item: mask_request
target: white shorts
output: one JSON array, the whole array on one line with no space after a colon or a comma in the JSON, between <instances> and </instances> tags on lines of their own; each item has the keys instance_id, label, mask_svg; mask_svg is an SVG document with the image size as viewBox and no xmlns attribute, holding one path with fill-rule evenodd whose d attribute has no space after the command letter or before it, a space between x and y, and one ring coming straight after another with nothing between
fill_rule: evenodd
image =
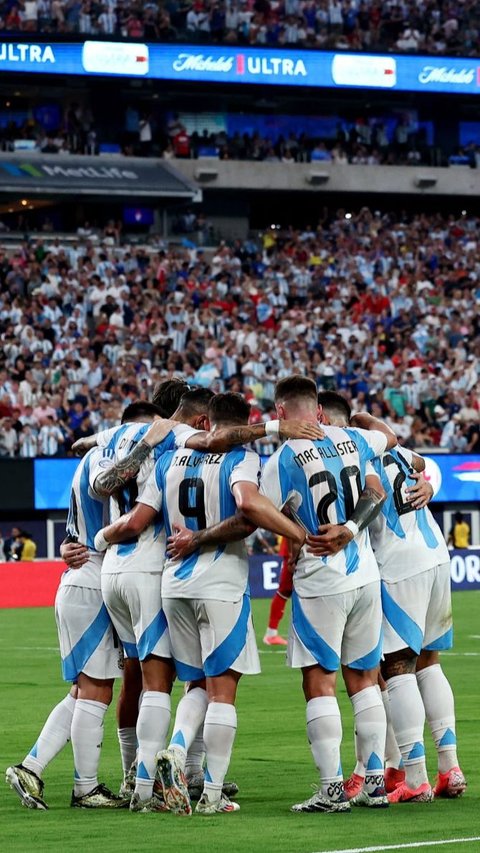
<instances>
[{"instance_id":1,"label":"white shorts","mask_svg":"<svg viewBox=\"0 0 480 853\"><path fill-rule=\"evenodd\" d=\"M65 585L60 585L55 598L55 612L61 653L63 678L67 681L75 682L81 672L92 678L103 680L121 677L123 668L123 653L102 598L101 590Z\"/></svg>"},{"instance_id":2,"label":"white shorts","mask_svg":"<svg viewBox=\"0 0 480 853\"><path fill-rule=\"evenodd\" d=\"M382 652L382 613L379 581L375 581L364 586L347 592L310 598L300 598L294 590L292 598L292 618L288 641L287 662L291 668L302 668L317 664L327 671L337 671L341 664L360 670L369 670L379 665Z\"/></svg>"},{"instance_id":3,"label":"white shorts","mask_svg":"<svg viewBox=\"0 0 480 853\"><path fill-rule=\"evenodd\" d=\"M451 648L453 643L453 632L451 594L450 567L449 563L445 563L395 583L382 581L382 598L384 633L384 653L388 654L409 647L418 655L422 649L435 650L443 650Z\"/></svg>"},{"instance_id":4,"label":"white shorts","mask_svg":"<svg viewBox=\"0 0 480 853\"><path fill-rule=\"evenodd\" d=\"M243 674L258 674L261 670L251 614L249 595L245 595L238 602L195 599L164 599L164 607L168 622L173 656L178 678L183 681L198 680L206 676L211 677L220 675L230 669Z\"/></svg>"},{"instance_id":5,"label":"white shorts","mask_svg":"<svg viewBox=\"0 0 480 853\"><path fill-rule=\"evenodd\" d=\"M150 655L165 658L171 658L170 642L165 615L162 609L161 592L161 573L136 572L109 574L102 573L101 581L103 598L127 657L143 660Z\"/></svg>"}]
</instances>

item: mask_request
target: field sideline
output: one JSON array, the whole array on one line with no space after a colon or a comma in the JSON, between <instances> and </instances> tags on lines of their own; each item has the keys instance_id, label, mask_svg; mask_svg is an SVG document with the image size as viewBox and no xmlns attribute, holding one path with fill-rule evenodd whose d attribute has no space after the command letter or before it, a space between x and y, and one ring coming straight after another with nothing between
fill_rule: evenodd
<instances>
[{"instance_id":1,"label":"field sideline","mask_svg":"<svg viewBox=\"0 0 480 853\"><path fill-rule=\"evenodd\" d=\"M46 799L51 808L47 813L26 810L1 779L0 786L0 850L19 853L84 849L91 853L111 853L121 851L177 850L198 853L221 853L230 848L233 853L326 853L331 851L394 850L480 852L479 796L480 792L478 738L480 630L478 623L480 592L456 592L453 597L455 628L454 653L443 655L444 666L456 694L460 762L470 785L460 801L437 801L430 805L399 805L377 814L356 808L351 815L293 815L288 806L309 796L310 785L317 780L306 738L304 703L298 674L286 669L283 653L260 646L263 675L241 682L238 706L239 728L229 776L237 781L241 790L239 798L242 809L238 814L209 818L101 812L91 813L69 809L72 771L71 750L69 746L46 771ZM0 746L0 772L12 763L19 763L33 743L50 709L67 692L61 680L53 611L45 608L0 611L0 651L2 660L0 680L2 735ZM113 708L107 715L100 779L116 790L120 781L121 769L115 729ZM353 767L352 714L344 689L339 690L344 723L343 765L346 777ZM259 642L270 602L256 600L253 605ZM425 732L432 783L436 768L429 731ZM173 696L175 706L180 694L176 685Z\"/></svg>"}]
</instances>

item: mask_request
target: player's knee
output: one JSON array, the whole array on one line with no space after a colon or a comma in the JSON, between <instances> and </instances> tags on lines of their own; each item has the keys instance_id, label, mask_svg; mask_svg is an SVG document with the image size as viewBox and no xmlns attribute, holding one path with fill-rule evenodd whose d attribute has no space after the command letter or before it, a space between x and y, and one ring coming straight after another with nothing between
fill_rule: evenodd
<instances>
[{"instance_id":1,"label":"player's knee","mask_svg":"<svg viewBox=\"0 0 480 853\"><path fill-rule=\"evenodd\" d=\"M439 651L423 649L418 657L416 664L416 670L419 671L428 667L433 666L440 663Z\"/></svg>"},{"instance_id":2,"label":"player's knee","mask_svg":"<svg viewBox=\"0 0 480 853\"><path fill-rule=\"evenodd\" d=\"M405 648L395 653L387 654L381 664L381 674L385 681L396 676L410 674L414 674L415 672L417 657L416 653L411 648Z\"/></svg>"}]
</instances>

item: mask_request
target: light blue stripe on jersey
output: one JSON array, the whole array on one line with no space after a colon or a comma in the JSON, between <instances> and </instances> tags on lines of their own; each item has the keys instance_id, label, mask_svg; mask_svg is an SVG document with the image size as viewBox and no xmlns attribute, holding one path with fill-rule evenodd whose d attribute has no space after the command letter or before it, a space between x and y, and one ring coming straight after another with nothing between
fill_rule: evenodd
<instances>
[{"instance_id":1,"label":"light blue stripe on jersey","mask_svg":"<svg viewBox=\"0 0 480 853\"><path fill-rule=\"evenodd\" d=\"M373 460L374 469L380 479L387 496L387 498L382 507L381 512L385 519L387 527L399 538L405 539L406 535L401 525L399 516L394 506L393 491L390 481L380 458Z\"/></svg>"},{"instance_id":2,"label":"light blue stripe on jersey","mask_svg":"<svg viewBox=\"0 0 480 853\"><path fill-rule=\"evenodd\" d=\"M301 495L302 500L300 506L293 512L302 526L312 534L317 534L319 523L311 492L304 471L294 462L295 454L294 450L287 444L282 447L279 457L278 473L281 490L282 504L286 502L290 491L295 490Z\"/></svg>"},{"instance_id":3,"label":"light blue stripe on jersey","mask_svg":"<svg viewBox=\"0 0 480 853\"><path fill-rule=\"evenodd\" d=\"M77 642L67 657L62 662L63 679L67 681L74 681L83 670L88 661L100 643L111 623L105 604L102 605L95 619Z\"/></svg>"},{"instance_id":4,"label":"light blue stripe on jersey","mask_svg":"<svg viewBox=\"0 0 480 853\"><path fill-rule=\"evenodd\" d=\"M80 478L79 490L81 509L84 517L86 529L86 543L87 547L94 550L94 539L96 534L103 526L103 502L91 496L89 486L90 464L90 457L88 454L84 460L83 468Z\"/></svg>"},{"instance_id":5,"label":"light blue stripe on jersey","mask_svg":"<svg viewBox=\"0 0 480 853\"><path fill-rule=\"evenodd\" d=\"M422 651L423 637L423 632L417 624L394 600L389 594L384 582L382 580L381 585L382 608L385 617L395 631L405 643L406 647L410 648L418 655Z\"/></svg>"},{"instance_id":6,"label":"light blue stripe on jersey","mask_svg":"<svg viewBox=\"0 0 480 853\"><path fill-rule=\"evenodd\" d=\"M142 661L150 654L152 654L155 647L163 635L167 628L167 622L163 610L160 610L142 634L137 644L138 657Z\"/></svg>"},{"instance_id":7,"label":"light blue stripe on jersey","mask_svg":"<svg viewBox=\"0 0 480 853\"><path fill-rule=\"evenodd\" d=\"M401 539L405 539L406 535L401 523L401 518L396 509L392 484L380 459L375 459L373 468L380 477L383 486L387 494L387 499L382 508L382 513L385 518L387 526L393 533ZM411 517L415 522L428 548L434 549L438 547L439 543L428 522L428 516L424 508L419 510L412 510ZM405 475L407 487L415 485L416 481L410 474L409 466L405 459L400 452L393 448L387 452L396 462Z\"/></svg>"},{"instance_id":8,"label":"light blue stripe on jersey","mask_svg":"<svg viewBox=\"0 0 480 853\"><path fill-rule=\"evenodd\" d=\"M243 447L231 451L225 455L221 463L219 475L220 520L222 521L235 515L237 509L235 500L230 489L230 477L235 466L239 464L245 459L246 451ZM225 544L218 546L214 558L216 561L224 552L225 548Z\"/></svg>"},{"instance_id":9,"label":"light blue stripe on jersey","mask_svg":"<svg viewBox=\"0 0 480 853\"><path fill-rule=\"evenodd\" d=\"M129 428L132 424L122 424L117 430L111 438L107 446L107 449L115 451L121 439L125 433Z\"/></svg>"},{"instance_id":10,"label":"light blue stripe on jersey","mask_svg":"<svg viewBox=\"0 0 480 853\"><path fill-rule=\"evenodd\" d=\"M328 644L316 631L305 615L301 606L300 600L294 589L292 596L292 623L295 631L300 640L316 661L327 671L337 671L340 665L340 659L336 652Z\"/></svg>"},{"instance_id":11,"label":"light blue stripe on jersey","mask_svg":"<svg viewBox=\"0 0 480 853\"><path fill-rule=\"evenodd\" d=\"M434 549L438 547L439 543L428 523L428 518L425 509L416 510L416 518L417 524L426 544L429 548Z\"/></svg>"},{"instance_id":12,"label":"light blue stripe on jersey","mask_svg":"<svg viewBox=\"0 0 480 853\"><path fill-rule=\"evenodd\" d=\"M199 550L183 559L178 568L174 573L175 577L181 580L185 580L191 577L199 558ZM201 474L203 466L203 461L195 467L192 463L193 459L202 459L205 454L200 451L193 451L189 458L188 464L185 468L184 480L192 478L201 478ZM195 531L199 530L198 520L194 517L188 516L184 516L185 526L189 529ZM168 507L164 507L164 511L166 516L168 515Z\"/></svg>"},{"instance_id":13,"label":"light blue stripe on jersey","mask_svg":"<svg viewBox=\"0 0 480 853\"><path fill-rule=\"evenodd\" d=\"M241 611L235 625L230 633L210 655L204 660L204 667L205 675L209 677L219 676L230 668L242 651L246 643L248 628L248 622L250 614L250 600L248 595L244 594Z\"/></svg>"}]
</instances>

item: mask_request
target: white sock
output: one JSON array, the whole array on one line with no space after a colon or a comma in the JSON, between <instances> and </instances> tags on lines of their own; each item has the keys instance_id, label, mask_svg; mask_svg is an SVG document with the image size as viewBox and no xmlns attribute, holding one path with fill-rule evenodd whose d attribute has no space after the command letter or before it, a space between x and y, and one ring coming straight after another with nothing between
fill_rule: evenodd
<instances>
[{"instance_id":1,"label":"white sock","mask_svg":"<svg viewBox=\"0 0 480 853\"><path fill-rule=\"evenodd\" d=\"M210 702L207 709L204 726L204 740L206 752L206 760L204 792L208 799L214 802L220 799L223 784L229 765L237 728L237 715L235 706L227 703Z\"/></svg>"},{"instance_id":2,"label":"white sock","mask_svg":"<svg viewBox=\"0 0 480 853\"><path fill-rule=\"evenodd\" d=\"M458 762L456 746L456 726L454 700L453 692L440 664L435 664L419 671L416 676L418 685L424 705L427 719L430 727L437 751L438 761L438 769L440 773L446 773L451 769L458 766Z\"/></svg>"},{"instance_id":3,"label":"white sock","mask_svg":"<svg viewBox=\"0 0 480 853\"><path fill-rule=\"evenodd\" d=\"M203 723L199 729L197 734L188 750L186 758L185 771L186 776L189 778L198 773L203 773L203 767L205 756L205 749L203 737Z\"/></svg>"},{"instance_id":4,"label":"white sock","mask_svg":"<svg viewBox=\"0 0 480 853\"><path fill-rule=\"evenodd\" d=\"M88 793L98 785L97 775L103 736L103 722L108 706L98 701L77 699L75 705L72 722L71 737L74 760L74 792L77 797Z\"/></svg>"},{"instance_id":5,"label":"white sock","mask_svg":"<svg viewBox=\"0 0 480 853\"><path fill-rule=\"evenodd\" d=\"M147 800L151 798L153 791L153 786L156 768L155 756L158 751L165 748L166 739L170 723L171 707L169 694L155 691L144 691L142 699L136 729L138 743L137 764L137 773L135 789L141 800Z\"/></svg>"},{"instance_id":6,"label":"white sock","mask_svg":"<svg viewBox=\"0 0 480 853\"><path fill-rule=\"evenodd\" d=\"M274 637L278 635L278 629L267 627L264 636L269 637L269 638Z\"/></svg>"},{"instance_id":7,"label":"white sock","mask_svg":"<svg viewBox=\"0 0 480 853\"><path fill-rule=\"evenodd\" d=\"M319 772L322 794L334 800L338 799L343 793L343 777L340 758L340 748L342 737L342 727L339 707L336 697L323 696L309 700L306 707L307 734L315 764Z\"/></svg>"},{"instance_id":8,"label":"white sock","mask_svg":"<svg viewBox=\"0 0 480 853\"><path fill-rule=\"evenodd\" d=\"M425 710L417 683L416 677L414 673L400 675L388 679L387 684L390 703L390 711L392 723L399 749L404 763L407 785L413 790L428 781L426 767L423 734L425 719Z\"/></svg>"},{"instance_id":9,"label":"white sock","mask_svg":"<svg viewBox=\"0 0 480 853\"><path fill-rule=\"evenodd\" d=\"M120 750L122 763L122 767L124 775L128 772L136 757L137 747L137 742L136 727L117 728L117 734Z\"/></svg>"},{"instance_id":10,"label":"white sock","mask_svg":"<svg viewBox=\"0 0 480 853\"><path fill-rule=\"evenodd\" d=\"M403 763L401 754L396 740L391 718L390 703L388 689L381 691L381 696L384 706L386 717L387 727L386 731L385 754L385 767L399 769L403 768Z\"/></svg>"},{"instance_id":11,"label":"white sock","mask_svg":"<svg viewBox=\"0 0 480 853\"><path fill-rule=\"evenodd\" d=\"M365 766L362 761L359 742L358 736L355 724L354 725L354 741L356 762L353 773L356 775L365 778Z\"/></svg>"},{"instance_id":12,"label":"white sock","mask_svg":"<svg viewBox=\"0 0 480 853\"><path fill-rule=\"evenodd\" d=\"M385 739L386 735L386 719L384 707L378 689L373 685L358 692L351 697L353 709L360 756L365 769L364 789L368 793L373 793L378 787L383 788Z\"/></svg>"},{"instance_id":13,"label":"white sock","mask_svg":"<svg viewBox=\"0 0 480 853\"><path fill-rule=\"evenodd\" d=\"M198 687L191 690L184 695L178 705L174 725L172 737L170 741L169 748L175 751L183 770L185 769L187 752L194 741L196 735L205 718L208 702L206 690Z\"/></svg>"},{"instance_id":14,"label":"white sock","mask_svg":"<svg viewBox=\"0 0 480 853\"><path fill-rule=\"evenodd\" d=\"M40 778L45 768L59 752L63 749L70 739L72 719L76 700L68 693L64 699L54 707L46 721L35 744L28 755L22 760L22 765L37 774Z\"/></svg>"}]
</instances>

